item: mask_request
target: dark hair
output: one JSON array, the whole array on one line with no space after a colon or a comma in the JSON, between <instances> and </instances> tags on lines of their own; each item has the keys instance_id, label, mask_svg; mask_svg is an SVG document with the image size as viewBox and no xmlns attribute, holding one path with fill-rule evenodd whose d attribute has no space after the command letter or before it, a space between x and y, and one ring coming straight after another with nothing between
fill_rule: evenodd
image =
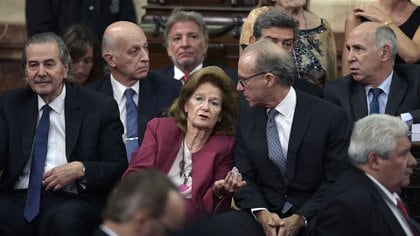
<instances>
[{"instance_id":1,"label":"dark hair","mask_svg":"<svg viewBox=\"0 0 420 236\"><path fill-rule=\"evenodd\" d=\"M150 169L148 170L143 170L131 174L127 177L121 180L120 182L111 193L108 199L103 215L104 219L109 219L119 223L127 222L139 209L148 209L154 218L160 218L164 213L170 191L177 191L176 186L163 174L159 171Z\"/></svg>"},{"instance_id":2,"label":"dark hair","mask_svg":"<svg viewBox=\"0 0 420 236\"><path fill-rule=\"evenodd\" d=\"M75 24L77 25L72 25L66 28L61 34L62 37L67 46L73 61L81 58L86 52L86 47L91 46L93 50L93 65L88 78L83 85L86 85L103 78L104 74L104 69L101 56L101 51L99 42L95 34L92 29L87 26L83 24Z\"/></svg>"},{"instance_id":3,"label":"dark hair","mask_svg":"<svg viewBox=\"0 0 420 236\"><path fill-rule=\"evenodd\" d=\"M62 38L55 34L56 33L49 32L45 32L47 33L42 33L36 34L30 37L25 43L25 44L22 56L21 63L22 68L25 69L26 67L27 60L26 51L29 46L33 44L55 43L57 46L59 50L59 56L60 60L63 64L68 66L68 67L70 71L71 63L71 58L68 50L66 45L62 39Z\"/></svg>"},{"instance_id":4,"label":"dark hair","mask_svg":"<svg viewBox=\"0 0 420 236\"><path fill-rule=\"evenodd\" d=\"M271 9L267 11L258 16L254 24L253 29L253 35L257 40L261 37L263 29L267 29L272 27L289 28L293 30L294 34L294 40L296 39L298 32L298 21L281 10L277 9Z\"/></svg>"},{"instance_id":5,"label":"dark hair","mask_svg":"<svg viewBox=\"0 0 420 236\"><path fill-rule=\"evenodd\" d=\"M215 66L207 66L193 73L182 88L179 96L172 104L168 112L169 116L175 117L179 128L185 132L187 129L187 114L184 110L184 106L198 87L202 84L208 82L220 89L222 94L222 102L221 121L216 124L212 133L218 134L233 135L235 130L235 124L239 108L238 92L235 89L232 79L219 67Z\"/></svg>"},{"instance_id":6,"label":"dark hair","mask_svg":"<svg viewBox=\"0 0 420 236\"><path fill-rule=\"evenodd\" d=\"M172 12L168 19L166 23L164 34L165 46L168 47L169 43L169 33L173 25L178 22L183 22L190 21L195 23L200 29L201 35L205 42L208 42L209 40L208 30L205 22L201 14L198 13L193 11L184 11L180 8L175 8Z\"/></svg>"}]
</instances>

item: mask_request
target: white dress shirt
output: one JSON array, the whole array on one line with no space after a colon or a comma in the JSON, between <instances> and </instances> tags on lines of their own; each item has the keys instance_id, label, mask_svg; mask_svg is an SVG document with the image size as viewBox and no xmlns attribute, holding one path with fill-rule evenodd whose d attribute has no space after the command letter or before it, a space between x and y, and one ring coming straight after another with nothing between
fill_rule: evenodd
<instances>
[{"instance_id":1,"label":"white dress shirt","mask_svg":"<svg viewBox=\"0 0 420 236\"><path fill-rule=\"evenodd\" d=\"M50 124L48 138L47 154L44 169L44 173L53 168L67 163L66 151L65 126L65 108L64 110L66 91L66 87L64 84L61 94L56 98L49 104L47 104L51 107L50 116ZM32 158L32 151L31 156L24 168L20 177L15 187L17 189L26 189L28 188L30 173ZM38 123L43 113L42 107L46 104L44 100L38 95Z\"/></svg>"},{"instance_id":2,"label":"white dress shirt","mask_svg":"<svg viewBox=\"0 0 420 236\"><path fill-rule=\"evenodd\" d=\"M111 83L113 91L113 96L115 100L116 101L117 101L120 113L120 117L121 121L123 124L124 128L124 132L123 137L125 137L127 132L126 125L126 100L125 91L129 88L127 87L123 85L114 78L111 73L110 77L111 79ZM133 97L135 103L137 107L138 105L139 89L139 81L137 81L137 82L130 87L129 87L135 91L135 93ZM124 143L126 139L124 138Z\"/></svg>"}]
</instances>

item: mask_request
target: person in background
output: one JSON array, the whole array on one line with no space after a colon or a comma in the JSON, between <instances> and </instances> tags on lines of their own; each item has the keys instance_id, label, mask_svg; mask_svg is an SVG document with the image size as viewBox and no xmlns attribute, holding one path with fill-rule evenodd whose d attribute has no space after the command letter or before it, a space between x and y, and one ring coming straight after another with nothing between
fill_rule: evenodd
<instances>
[{"instance_id":1,"label":"person in background","mask_svg":"<svg viewBox=\"0 0 420 236\"><path fill-rule=\"evenodd\" d=\"M237 191L234 195L236 205L241 209L216 216L218 223L224 225L219 227L230 231L224 235L292 235L303 234L306 225L319 210L325 192L334 180L348 168L346 151L350 134L350 126L343 110L336 106L317 97L295 90L292 86L295 74L295 64L291 54L270 40L262 39L244 48L238 63L239 82L236 90L242 92L250 106L243 108L239 114L234 155L235 164L247 185Z\"/></svg>"},{"instance_id":2,"label":"person in background","mask_svg":"<svg viewBox=\"0 0 420 236\"><path fill-rule=\"evenodd\" d=\"M71 63L71 58L66 46L60 37L51 32L34 35L26 41L22 58L22 63L28 87L3 92L0 96L0 185L0 235L90 235L99 222L99 216L107 195L127 167L126 153L122 139L123 127L119 118L119 111L115 101L105 96L67 81Z\"/></svg>"},{"instance_id":3,"label":"person in background","mask_svg":"<svg viewBox=\"0 0 420 236\"><path fill-rule=\"evenodd\" d=\"M28 36L31 36L37 33L48 32L52 32L59 34L66 28L75 24L84 24L89 26L95 33L101 43L104 31L107 26L117 21L129 21L137 24L137 18L134 5L133 0L85 0L81 1L55 0L25 0L25 13Z\"/></svg>"},{"instance_id":4,"label":"person in background","mask_svg":"<svg viewBox=\"0 0 420 236\"><path fill-rule=\"evenodd\" d=\"M272 41L282 47L287 51L292 54L294 48L296 37L298 31L297 27L298 23L295 19L283 11L278 9L271 9L267 11L260 14L255 22L254 27L253 34L250 39L250 44L251 44L258 40L263 38L268 39ZM322 89L318 86L306 80L296 79L293 83L294 87L302 91L323 98L323 93Z\"/></svg>"},{"instance_id":5,"label":"person in background","mask_svg":"<svg viewBox=\"0 0 420 236\"><path fill-rule=\"evenodd\" d=\"M179 96L171 106L168 112L170 117L153 119L148 123L143 144L133 155L131 164L123 176L127 176L142 169L151 168L160 170L164 173L174 182L185 199L187 207L187 219L189 223L200 216L222 212L230 208L232 193L247 184L242 180L240 173L233 169L233 150L235 142L234 133L238 107L238 95L234 89L233 83L229 77L221 68L214 66L207 66L193 73L182 88Z\"/></svg>"},{"instance_id":6,"label":"person in background","mask_svg":"<svg viewBox=\"0 0 420 236\"><path fill-rule=\"evenodd\" d=\"M127 151L127 159L131 160L131 154L141 145L146 127L148 121L155 117L161 116L170 105L174 99L178 96L179 88L174 80L164 80L160 78L152 72L149 72L149 54L148 41L144 32L139 26L131 22L123 21L112 23L105 31L102 44L102 54L109 67L110 73L105 76L105 78L94 83L89 86L93 90L98 91L114 98L117 102L119 106L121 120L124 126L124 139Z\"/></svg>"},{"instance_id":7,"label":"person in background","mask_svg":"<svg viewBox=\"0 0 420 236\"><path fill-rule=\"evenodd\" d=\"M67 27L61 34L61 36L66 44L72 59L72 65L70 72L71 79L76 83L84 86L103 78L104 74L104 68L102 62L100 45L95 34L88 26L82 24L78 24Z\"/></svg>"},{"instance_id":8,"label":"person in background","mask_svg":"<svg viewBox=\"0 0 420 236\"><path fill-rule=\"evenodd\" d=\"M174 64L156 70L156 73L165 80L172 80L174 79L178 81L178 86L182 86L188 78L190 74L204 67L217 64L206 60L206 56L208 48L209 38L207 26L203 18L199 13L192 11L183 11L179 8L175 8L172 12L167 21L164 33L165 45L167 49L167 53ZM235 83L237 80L237 72L233 69L217 65L220 67L227 73Z\"/></svg>"},{"instance_id":9,"label":"person in background","mask_svg":"<svg viewBox=\"0 0 420 236\"><path fill-rule=\"evenodd\" d=\"M123 179L113 190L108 199L107 204L103 213L103 223L93 236L111 236L115 235L122 236L163 236L167 234L166 230L173 231L178 231L184 226L185 204L175 185L164 175L160 172L155 170L144 170L133 174Z\"/></svg>"},{"instance_id":10,"label":"person in background","mask_svg":"<svg viewBox=\"0 0 420 236\"><path fill-rule=\"evenodd\" d=\"M274 8L284 11L299 22L293 53L294 58L296 62L297 68L298 79L304 79L309 81L322 87L328 81L336 79L336 51L334 35L329 23L325 19L321 18L309 11L309 0L279 0L271 1L260 0L258 7L252 10L247 17L243 25L240 40L240 51L249 44L251 36L253 35L254 23L260 14Z\"/></svg>"},{"instance_id":11,"label":"person in background","mask_svg":"<svg viewBox=\"0 0 420 236\"><path fill-rule=\"evenodd\" d=\"M396 64L409 64L420 63L420 8L410 0L378 0L371 3L357 5L348 15L345 24L345 40L347 40L351 31L357 26L366 21L378 22L391 28L397 36L397 55L395 61ZM349 53L345 44L342 51L342 76L346 75L351 72L347 61L348 53Z\"/></svg>"},{"instance_id":12,"label":"person in background","mask_svg":"<svg viewBox=\"0 0 420 236\"><path fill-rule=\"evenodd\" d=\"M348 151L350 159L354 167L348 172L344 174L332 185L328 191L321 209L312 222L309 235L319 235L326 236L341 235L345 236L356 235L381 235L385 236L402 235L420 235L420 226L410 217L404 204L398 194L402 188L407 187L410 181L410 176L417 164L416 160L411 153L411 143L408 137L409 133L407 125L398 118L389 115L375 114L358 120L355 124Z\"/></svg>"},{"instance_id":13,"label":"person in background","mask_svg":"<svg viewBox=\"0 0 420 236\"><path fill-rule=\"evenodd\" d=\"M352 124L359 119L373 113L387 114L391 115L398 116L409 125L420 122L420 83L418 76L420 73L420 65L412 65L404 64L394 65L397 48L397 39L395 34L391 28L380 23L374 22L365 22L352 30L347 39L346 43L349 53L347 58L351 73L342 78L327 83L324 89L324 98L329 101L343 108L346 112L349 119Z\"/></svg>"}]
</instances>

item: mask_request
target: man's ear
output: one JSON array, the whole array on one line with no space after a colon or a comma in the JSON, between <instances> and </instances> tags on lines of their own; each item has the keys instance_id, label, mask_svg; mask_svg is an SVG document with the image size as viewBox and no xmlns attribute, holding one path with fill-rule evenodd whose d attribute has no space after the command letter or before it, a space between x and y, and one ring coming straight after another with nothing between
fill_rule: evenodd
<instances>
[{"instance_id":1,"label":"man's ear","mask_svg":"<svg viewBox=\"0 0 420 236\"><path fill-rule=\"evenodd\" d=\"M249 40L249 44L252 44L256 42L257 41L255 37L252 35Z\"/></svg>"},{"instance_id":2,"label":"man's ear","mask_svg":"<svg viewBox=\"0 0 420 236\"><path fill-rule=\"evenodd\" d=\"M111 67L115 67L116 65L116 63L115 63L113 55L108 51L106 52L104 52L103 57L107 64Z\"/></svg>"},{"instance_id":3,"label":"man's ear","mask_svg":"<svg viewBox=\"0 0 420 236\"><path fill-rule=\"evenodd\" d=\"M368 155L368 161L369 167L373 170L378 171L380 167L380 162L381 157L375 153L374 152L370 152Z\"/></svg>"},{"instance_id":4,"label":"man's ear","mask_svg":"<svg viewBox=\"0 0 420 236\"><path fill-rule=\"evenodd\" d=\"M382 61L386 61L390 59L391 55L391 49L390 45L384 45L382 48L382 55L381 57Z\"/></svg>"}]
</instances>

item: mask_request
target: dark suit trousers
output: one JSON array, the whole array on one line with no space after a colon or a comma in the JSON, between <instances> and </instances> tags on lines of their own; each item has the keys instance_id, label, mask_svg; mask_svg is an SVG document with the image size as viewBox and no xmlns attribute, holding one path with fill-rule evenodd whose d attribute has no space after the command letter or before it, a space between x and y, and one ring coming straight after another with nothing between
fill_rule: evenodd
<instances>
[{"instance_id":1,"label":"dark suit trousers","mask_svg":"<svg viewBox=\"0 0 420 236\"><path fill-rule=\"evenodd\" d=\"M0 193L0 235L4 236L11 235L38 235L42 236L53 235L91 235L92 231L98 224L100 220L99 215L84 196L63 192L42 192L40 213L30 224L24 219L23 214L26 198L26 190L13 190L15 191Z\"/></svg>"}]
</instances>

